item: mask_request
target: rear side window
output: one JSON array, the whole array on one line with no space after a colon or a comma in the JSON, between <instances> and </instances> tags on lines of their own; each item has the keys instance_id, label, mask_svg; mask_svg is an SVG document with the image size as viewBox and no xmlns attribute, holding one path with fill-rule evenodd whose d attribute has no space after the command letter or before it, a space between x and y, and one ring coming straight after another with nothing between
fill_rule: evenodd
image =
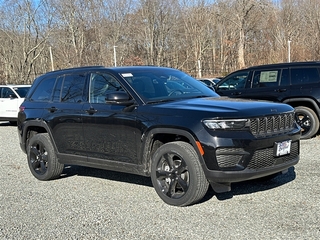
<instances>
[{"instance_id":1,"label":"rear side window","mask_svg":"<svg viewBox=\"0 0 320 240\"><path fill-rule=\"evenodd\" d=\"M32 94L30 98L33 101L38 101L42 102L43 101L47 101L51 100L52 93L56 78L46 78L41 81L38 86Z\"/></svg>"},{"instance_id":2,"label":"rear side window","mask_svg":"<svg viewBox=\"0 0 320 240\"><path fill-rule=\"evenodd\" d=\"M85 81L85 75L83 74L71 74L69 75L64 75L58 78L59 81L57 83L56 89L54 93L54 100L57 100L61 102L66 102L79 103L85 101L84 93Z\"/></svg>"},{"instance_id":3,"label":"rear side window","mask_svg":"<svg viewBox=\"0 0 320 240\"><path fill-rule=\"evenodd\" d=\"M315 83L320 81L319 73L319 69L315 67L311 68L292 68L291 71L291 81L292 85L307 83Z\"/></svg>"}]
</instances>

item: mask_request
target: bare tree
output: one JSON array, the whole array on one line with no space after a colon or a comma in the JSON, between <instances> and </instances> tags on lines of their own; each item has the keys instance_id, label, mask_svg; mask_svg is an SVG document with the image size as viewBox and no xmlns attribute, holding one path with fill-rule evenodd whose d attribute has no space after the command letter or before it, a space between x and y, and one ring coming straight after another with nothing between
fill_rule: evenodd
<instances>
[{"instance_id":1,"label":"bare tree","mask_svg":"<svg viewBox=\"0 0 320 240\"><path fill-rule=\"evenodd\" d=\"M17 0L3 5L2 11L1 15L5 17L1 21L1 34L1 52L4 75L6 76L6 82L15 83L30 83L37 74L38 74L39 70L36 66L36 62L41 58L45 58L42 55L46 47L46 41L48 38L48 33L47 28L51 21L40 21L42 13L46 10L42 4L36 5L31 1L25 0Z\"/></svg>"}]
</instances>

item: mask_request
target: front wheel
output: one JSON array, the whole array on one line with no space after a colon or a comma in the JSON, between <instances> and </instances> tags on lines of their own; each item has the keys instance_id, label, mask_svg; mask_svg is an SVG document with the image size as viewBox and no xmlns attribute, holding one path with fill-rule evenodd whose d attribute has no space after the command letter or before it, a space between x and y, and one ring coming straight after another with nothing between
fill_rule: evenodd
<instances>
[{"instance_id":1,"label":"front wheel","mask_svg":"<svg viewBox=\"0 0 320 240\"><path fill-rule=\"evenodd\" d=\"M307 107L301 106L295 108L296 121L301 128L302 130L301 135L301 139L308 139L312 137L318 132L319 128L319 120L315 112L311 109Z\"/></svg>"},{"instance_id":2,"label":"front wheel","mask_svg":"<svg viewBox=\"0 0 320 240\"><path fill-rule=\"evenodd\" d=\"M154 188L161 199L169 205L180 206L185 206L193 204L202 199L207 192L209 184L202 169L198 156L192 145L185 142L171 142L166 144L165 144L158 148L153 157L151 167L151 178Z\"/></svg>"},{"instance_id":3,"label":"front wheel","mask_svg":"<svg viewBox=\"0 0 320 240\"><path fill-rule=\"evenodd\" d=\"M59 163L57 158L51 141L48 133L40 133L42 134L37 134L32 137L29 142L27 152L27 156L29 168L31 172L37 179L45 181L46 180L50 180L59 177L63 170L64 166L63 164Z\"/></svg>"}]
</instances>

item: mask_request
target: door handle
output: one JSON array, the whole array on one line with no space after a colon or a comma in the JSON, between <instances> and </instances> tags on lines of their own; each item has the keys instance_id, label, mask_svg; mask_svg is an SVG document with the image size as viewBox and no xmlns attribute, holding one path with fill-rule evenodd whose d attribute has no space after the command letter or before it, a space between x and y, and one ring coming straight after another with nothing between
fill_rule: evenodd
<instances>
[{"instance_id":1,"label":"door handle","mask_svg":"<svg viewBox=\"0 0 320 240\"><path fill-rule=\"evenodd\" d=\"M52 113L58 110L56 107L50 107L52 108L48 108L48 111Z\"/></svg>"},{"instance_id":2,"label":"door handle","mask_svg":"<svg viewBox=\"0 0 320 240\"><path fill-rule=\"evenodd\" d=\"M286 89L276 89L273 91L278 92L284 92L288 90Z\"/></svg>"},{"instance_id":3,"label":"door handle","mask_svg":"<svg viewBox=\"0 0 320 240\"><path fill-rule=\"evenodd\" d=\"M91 107L90 109L86 110L86 112L90 115L92 115L96 113L97 111L97 110Z\"/></svg>"},{"instance_id":4,"label":"door handle","mask_svg":"<svg viewBox=\"0 0 320 240\"><path fill-rule=\"evenodd\" d=\"M239 92L235 92L231 93L231 95L241 95L243 93Z\"/></svg>"}]
</instances>

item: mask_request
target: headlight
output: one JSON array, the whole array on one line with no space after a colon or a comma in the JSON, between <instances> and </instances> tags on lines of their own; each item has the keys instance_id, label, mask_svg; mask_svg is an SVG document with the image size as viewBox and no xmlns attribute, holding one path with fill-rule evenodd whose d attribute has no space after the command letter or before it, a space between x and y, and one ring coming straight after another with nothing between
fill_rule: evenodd
<instances>
[{"instance_id":1,"label":"headlight","mask_svg":"<svg viewBox=\"0 0 320 240\"><path fill-rule=\"evenodd\" d=\"M214 129L215 130L219 129L223 130L224 129L235 130L239 130L249 127L249 123L248 119L230 119L226 120L220 119L221 120L216 120L210 119L212 120L203 120L204 125L210 129Z\"/></svg>"}]
</instances>

